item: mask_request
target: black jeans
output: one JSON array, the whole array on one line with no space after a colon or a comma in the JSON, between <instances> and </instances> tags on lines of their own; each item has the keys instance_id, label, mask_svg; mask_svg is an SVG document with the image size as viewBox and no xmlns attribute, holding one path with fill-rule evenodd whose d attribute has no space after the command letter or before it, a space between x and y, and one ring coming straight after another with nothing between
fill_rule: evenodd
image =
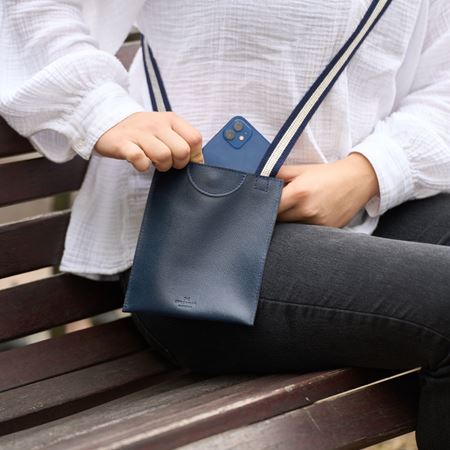
<instances>
[{"instance_id":1,"label":"black jeans","mask_svg":"<svg viewBox=\"0 0 450 450\"><path fill-rule=\"evenodd\" d=\"M416 437L420 450L450 450L450 247L450 195L442 194L426 199L407 202L383 214L373 236L327 227L293 223L277 223L266 262L258 310L253 327L232 324L136 314L134 318L138 327L148 340L157 341L163 354L176 363L200 372L214 374L233 372L267 373L289 371L304 372L350 366L405 370L420 367L420 396ZM124 272L122 279L125 288L128 272Z\"/></svg>"}]
</instances>

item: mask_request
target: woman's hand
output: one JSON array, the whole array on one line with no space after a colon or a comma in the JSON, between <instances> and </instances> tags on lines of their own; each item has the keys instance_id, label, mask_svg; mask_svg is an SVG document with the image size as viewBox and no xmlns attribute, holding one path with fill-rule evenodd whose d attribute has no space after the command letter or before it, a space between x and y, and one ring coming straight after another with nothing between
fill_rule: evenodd
<instances>
[{"instance_id":1,"label":"woman's hand","mask_svg":"<svg viewBox=\"0 0 450 450\"><path fill-rule=\"evenodd\" d=\"M202 148L202 138L199 132L188 123L172 112L139 112L131 115L108 130L100 137L94 147L97 152L103 156L119 159L128 160L138 171L146 171L151 163L160 171L166 171L173 167L180 169L187 165L191 161L203 163Z\"/></svg>"},{"instance_id":2,"label":"woman's hand","mask_svg":"<svg viewBox=\"0 0 450 450\"><path fill-rule=\"evenodd\" d=\"M379 193L378 183L376 174L370 162L360 153L352 153L344 159L328 164L296 165L283 165L276 176L287 183L283 189L278 214L278 220L286 222L299 222L336 227L342 227L348 224L354 216L371 198Z\"/></svg>"}]
</instances>

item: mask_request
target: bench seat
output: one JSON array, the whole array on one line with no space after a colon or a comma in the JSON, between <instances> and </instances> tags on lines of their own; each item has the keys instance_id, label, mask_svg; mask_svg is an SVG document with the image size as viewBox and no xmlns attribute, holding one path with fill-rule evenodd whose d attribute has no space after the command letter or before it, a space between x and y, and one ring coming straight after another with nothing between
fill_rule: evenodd
<instances>
[{"instance_id":1,"label":"bench seat","mask_svg":"<svg viewBox=\"0 0 450 450\"><path fill-rule=\"evenodd\" d=\"M117 320L0 353L2 376L0 393L0 449L44 449L138 448L169 449L185 445L188 449L271 448L281 444L283 449L322 449L359 448L414 430L417 392L417 373L400 376L391 371L346 368L305 374L282 374L264 375L240 374L214 377L196 374L174 367L146 344L136 330L130 317Z\"/></svg>"}]
</instances>

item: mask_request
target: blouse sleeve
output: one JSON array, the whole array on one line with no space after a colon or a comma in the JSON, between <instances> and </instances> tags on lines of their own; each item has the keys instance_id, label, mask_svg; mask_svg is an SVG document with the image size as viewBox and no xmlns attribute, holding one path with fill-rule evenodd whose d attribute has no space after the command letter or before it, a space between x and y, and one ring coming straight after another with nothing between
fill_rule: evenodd
<instances>
[{"instance_id":1,"label":"blouse sleeve","mask_svg":"<svg viewBox=\"0 0 450 450\"><path fill-rule=\"evenodd\" d=\"M370 200L366 206L367 213L373 217L383 214L387 210L408 200L428 197L441 192L450 192L450 3L446 0L431 0L427 28L412 86L408 94L403 97L395 111L385 119L378 122L371 134L351 150L361 153L370 161L376 173L380 189L380 195Z\"/></svg>"},{"instance_id":2,"label":"blouse sleeve","mask_svg":"<svg viewBox=\"0 0 450 450\"><path fill-rule=\"evenodd\" d=\"M71 158L77 153L87 160L95 143L104 132L131 114L144 109L128 95L128 74L116 57L100 48L83 17L83 0L1 0L0 5L0 113L17 132L29 138L35 147L50 159L60 162ZM119 13L110 9L109 14ZM117 9L118 2L112 2Z\"/></svg>"}]
</instances>

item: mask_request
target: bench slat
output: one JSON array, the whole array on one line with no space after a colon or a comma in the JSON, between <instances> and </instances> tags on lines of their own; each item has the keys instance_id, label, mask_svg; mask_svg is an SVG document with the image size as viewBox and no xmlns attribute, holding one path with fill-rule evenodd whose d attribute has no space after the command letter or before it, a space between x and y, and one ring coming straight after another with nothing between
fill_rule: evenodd
<instances>
[{"instance_id":1,"label":"bench slat","mask_svg":"<svg viewBox=\"0 0 450 450\"><path fill-rule=\"evenodd\" d=\"M82 182L87 166L87 161L77 156L70 161L65 163L55 163L43 158L38 158L22 161L7 163L0 166L0 177L3 186L7 186L7 189L0 189L0 206L8 205L71 191L78 190Z\"/></svg>"},{"instance_id":2,"label":"bench slat","mask_svg":"<svg viewBox=\"0 0 450 450\"><path fill-rule=\"evenodd\" d=\"M117 57L121 62L127 70L128 70L132 62L135 55L138 50L140 45L139 41L135 41L133 42L125 43L119 50L116 54Z\"/></svg>"},{"instance_id":3,"label":"bench slat","mask_svg":"<svg viewBox=\"0 0 450 450\"><path fill-rule=\"evenodd\" d=\"M131 318L124 318L112 322L96 326L42 341L22 347L0 352L0 367L2 367L0 381L0 393L12 389L103 362L121 357L144 349L148 346L135 327Z\"/></svg>"},{"instance_id":4,"label":"bench slat","mask_svg":"<svg viewBox=\"0 0 450 450\"><path fill-rule=\"evenodd\" d=\"M45 448L78 449L109 448L116 444L120 448L137 448L168 449L247 424L253 423L297 408L301 408L326 397L384 378L393 372L352 369L341 369L331 371L302 374L282 374L263 376L246 375L222 376L198 382L180 389L158 395L147 390L142 392L131 402L125 397L109 405L101 405L88 412L66 419L62 422L53 426L48 423L47 435L51 435L53 439L65 439L60 445L51 446L51 441L45 443Z\"/></svg>"},{"instance_id":5,"label":"bench slat","mask_svg":"<svg viewBox=\"0 0 450 450\"><path fill-rule=\"evenodd\" d=\"M70 212L65 211L48 214L4 225L0 225L0 278L18 274L50 266L55 266L59 264L63 252L65 235L69 220Z\"/></svg>"},{"instance_id":6,"label":"bench slat","mask_svg":"<svg viewBox=\"0 0 450 450\"><path fill-rule=\"evenodd\" d=\"M173 368L154 352L146 350L73 372L48 379L22 387L10 390L0 394L0 436L60 418L136 391L160 381L160 377L154 377Z\"/></svg>"},{"instance_id":7,"label":"bench slat","mask_svg":"<svg viewBox=\"0 0 450 450\"><path fill-rule=\"evenodd\" d=\"M34 149L29 141L25 138L19 135L11 128L9 126L4 119L0 117L0 158L9 156L22 154L27 153L34 152Z\"/></svg>"},{"instance_id":8,"label":"bench slat","mask_svg":"<svg viewBox=\"0 0 450 450\"><path fill-rule=\"evenodd\" d=\"M104 424L114 421L120 421L122 417L137 413L148 408L147 403L150 398L159 399L160 403L164 403L165 393L176 391L181 398L185 387L205 379L207 377L178 370L172 370L161 375L160 379L149 387L143 389L80 412L50 422L35 426L31 429L24 429L15 433L0 437L0 449L5 450L21 450L30 448L46 450L50 447L60 447L65 449L65 441L73 439L74 435L92 431L95 428L100 430ZM223 385L230 385L230 376L224 381ZM203 388L211 390L213 388L206 383ZM218 383L215 383L214 388L218 388Z\"/></svg>"},{"instance_id":9,"label":"bench slat","mask_svg":"<svg viewBox=\"0 0 450 450\"><path fill-rule=\"evenodd\" d=\"M361 449L406 433L413 431L416 425L418 392L417 373L391 380L301 409L284 414L274 418L226 432L183 447L178 450L208 450L212 448L223 450L243 450L259 448L282 448L288 450L332 449L337 450Z\"/></svg>"},{"instance_id":10,"label":"bench slat","mask_svg":"<svg viewBox=\"0 0 450 450\"><path fill-rule=\"evenodd\" d=\"M10 340L98 314L122 307L123 303L123 296L118 282L98 282L68 274L60 274L52 277L0 291L0 307L2 311L0 318L0 342Z\"/></svg>"}]
</instances>

